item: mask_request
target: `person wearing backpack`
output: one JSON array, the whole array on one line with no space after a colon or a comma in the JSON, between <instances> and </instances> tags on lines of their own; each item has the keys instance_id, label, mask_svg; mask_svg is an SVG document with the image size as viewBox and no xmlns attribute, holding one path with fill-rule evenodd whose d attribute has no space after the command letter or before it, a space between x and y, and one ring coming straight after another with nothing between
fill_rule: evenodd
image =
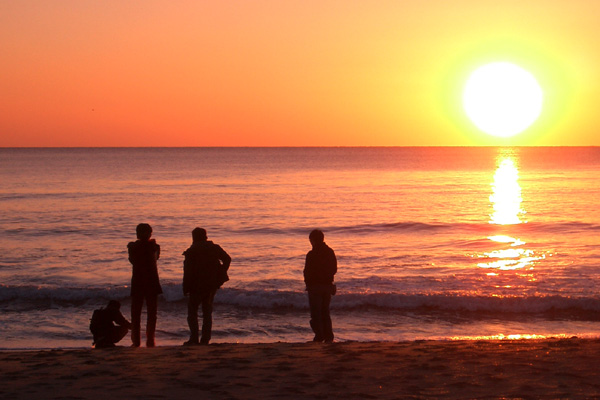
<instances>
[{"instance_id":1,"label":"person wearing backpack","mask_svg":"<svg viewBox=\"0 0 600 400\"><path fill-rule=\"evenodd\" d=\"M99 348L114 347L127 333L132 324L120 313L120 303L115 300L110 300L106 308L102 308L98 309L93 312L90 324L90 330L93 335L93 344L95 348Z\"/></svg>"},{"instance_id":2,"label":"person wearing backpack","mask_svg":"<svg viewBox=\"0 0 600 400\"><path fill-rule=\"evenodd\" d=\"M184 253L183 294L188 297L188 311L187 320L190 331L190 338L183 345L195 345L208 344L211 338L213 302L217 290L228 280L227 271L231 262L231 257L218 245L207 239L207 231L202 228L195 228L192 232L193 243ZM203 316L201 336L199 339L198 311L201 304Z\"/></svg>"}]
</instances>

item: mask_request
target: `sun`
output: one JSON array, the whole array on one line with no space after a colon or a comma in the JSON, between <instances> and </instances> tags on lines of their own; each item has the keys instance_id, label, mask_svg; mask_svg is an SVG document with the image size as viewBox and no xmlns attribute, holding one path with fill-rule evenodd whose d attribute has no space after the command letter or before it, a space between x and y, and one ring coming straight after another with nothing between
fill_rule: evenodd
<instances>
[{"instance_id":1,"label":"sun","mask_svg":"<svg viewBox=\"0 0 600 400\"><path fill-rule=\"evenodd\" d=\"M534 76L530 73L517 65L507 62L495 62L480 67L473 72L468 79L463 94L463 105L467 115L474 124L481 130L491 135L501 137L510 137L527 129L540 115L543 102L543 92Z\"/></svg>"}]
</instances>

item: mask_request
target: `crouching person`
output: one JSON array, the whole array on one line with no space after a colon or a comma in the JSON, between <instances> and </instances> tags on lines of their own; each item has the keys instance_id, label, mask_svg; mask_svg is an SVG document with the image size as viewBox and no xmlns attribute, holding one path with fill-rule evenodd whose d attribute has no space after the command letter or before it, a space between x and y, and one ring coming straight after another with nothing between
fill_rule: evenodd
<instances>
[{"instance_id":1,"label":"crouching person","mask_svg":"<svg viewBox=\"0 0 600 400\"><path fill-rule=\"evenodd\" d=\"M208 344L211 338L213 302L217 290L228 280L227 271L231 262L231 258L219 245L207 240L206 230L202 228L195 228L192 232L193 243L183 254L185 258L184 263L183 290L184 295L188 297L188 311L187 320L190 331L190 338L184 345L193 345ZM199 338L198 311L201 304L203 317L201 335Z\"/></svg>"},{"instance_id":2,"label":"crouching person","mask_svg":"<svg viewBox=\"0 0 600 400\"><path fill-rule=\"evenodd\" d=\"M102 308L94 311L92 317L90 324L90 329L93 335L93 345L97 348L114 347L122 338L126 336L132 324L124 317L120 311L120 303L115 300L110 300L106 308Z\"/></svg>"}]
</instances>

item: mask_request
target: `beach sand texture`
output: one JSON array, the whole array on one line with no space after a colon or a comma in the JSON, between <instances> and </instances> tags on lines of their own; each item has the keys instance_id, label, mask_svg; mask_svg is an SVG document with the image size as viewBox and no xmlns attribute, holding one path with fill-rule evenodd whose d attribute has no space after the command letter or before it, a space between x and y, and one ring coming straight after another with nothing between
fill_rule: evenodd
<instances>
[{"instance_id":1,"label":"beach sand texture","mask_svg":"<svg viewBox=\"0 0 600 400\"><path fill-rule=\"evenodd\" d=\"M103 399L107 398L140 399L165 399L188 398L211 399L392 399L427 399L560 398L581 399L600 398L600 339L566 339L482 341L348 342L325 345L309 343L236 344L217 344L200 347L115 348L105 349L14 351L0 352L0 399Z\"/></svg>"}]
</instances>

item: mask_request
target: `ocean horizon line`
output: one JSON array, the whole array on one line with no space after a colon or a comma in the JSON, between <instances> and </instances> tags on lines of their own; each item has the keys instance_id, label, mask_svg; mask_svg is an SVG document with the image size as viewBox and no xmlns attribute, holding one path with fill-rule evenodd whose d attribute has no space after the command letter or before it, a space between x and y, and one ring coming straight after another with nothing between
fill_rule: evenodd
<instances>
[{"instance_id":1,"label":"ocean horizon line","mask_svg":"<svg viewBox=\"0 0 600 400\"><path fill-rule=\"evenodd\" d=\"M393 145L388 146L384 145L327 145L323 146L315 145L307 145L305 146L0 146L1 150L20 149L29 149L33 150L38 149L309 149L314 148L331 149L346 148L350 149L373 148L390 148L402 148L406 149L417 148L427 148L431 149L440 148L598 148L598 145L432 145L415 145L411 146Z\"/></svg>"}]
</instances>

